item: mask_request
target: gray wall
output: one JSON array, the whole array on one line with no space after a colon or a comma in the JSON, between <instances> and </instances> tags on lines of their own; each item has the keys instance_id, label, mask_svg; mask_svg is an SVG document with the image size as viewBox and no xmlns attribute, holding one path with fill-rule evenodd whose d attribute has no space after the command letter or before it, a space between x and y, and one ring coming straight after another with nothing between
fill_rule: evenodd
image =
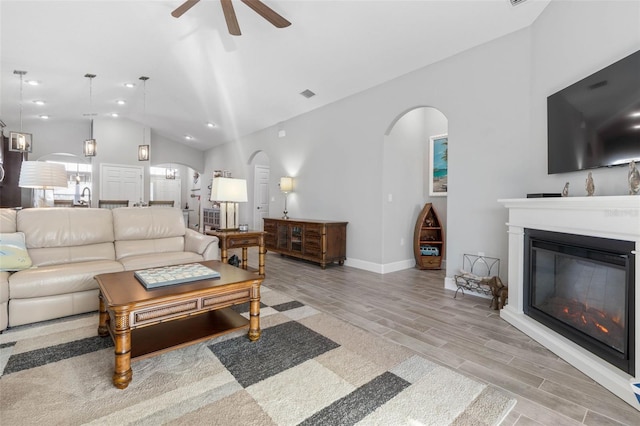
<instances>
[{"instance_id":1,"label":"gray wall","mask_svg":"<svg viewBox=\"0 0 640 426\"><path fill-rule=\"evenodd\" d=\"M348 220L347 264L381 273L402 261L395 254L401 253L410 265L408 250L393 250L402 237L411 242L417 207L426 201L424 193L415 186L424 173L417 160L424 153L408 150L404 160L389 157L385 134L398 117L419 106L433 106L448 118L449 136L449 191L447 199L447 277L460 270L463 254L481 252L502 259L501 274L505 279L507 259L506 210L495 201L500 198L525 197L527 192L560 191L566 179L575 181L573 187L582 188L587 173L546 176L546 96L640 48L640 3L622 1L552 2L532 26L363 92L241 139L231 144L208 151L205 169L238 168L234 172L244 175L244 167L252 153L263 150L270 159L272 189L277 191L277 178L289 174L296 178L296 192L289 197L290 217ZM626 194L620 169L594 171L598 195ZM403 176L407 185L393 185L393 211L384 208L390 188L387 176ZM274 217L281 209L281 200L277 197L270 209ZM278 129L286 129L286 138L277 138Z\"/></svg>"}]
</instances>

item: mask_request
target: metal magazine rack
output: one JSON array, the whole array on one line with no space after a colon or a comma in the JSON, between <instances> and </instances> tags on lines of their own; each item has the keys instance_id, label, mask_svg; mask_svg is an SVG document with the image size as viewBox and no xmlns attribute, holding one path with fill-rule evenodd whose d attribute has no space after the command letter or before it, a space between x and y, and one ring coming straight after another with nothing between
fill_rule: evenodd
<instances>
[{"instance_id":1,"label":"metal magazine rack","mask_svg":"<svg viewBox=\"0 0 640 426\"><path fill-rule=\"evenodd\" d=\"M459 291L462 291L463 295L465 290L486 295L492 295L491 289L484 281L484 279L499 275L500 263L500 259L491 257L482 256L467 254L463 254L463 267L459 275L454 275L454 279L457 287L454 297L455 299Z\"/></svg>"}]
</instances>

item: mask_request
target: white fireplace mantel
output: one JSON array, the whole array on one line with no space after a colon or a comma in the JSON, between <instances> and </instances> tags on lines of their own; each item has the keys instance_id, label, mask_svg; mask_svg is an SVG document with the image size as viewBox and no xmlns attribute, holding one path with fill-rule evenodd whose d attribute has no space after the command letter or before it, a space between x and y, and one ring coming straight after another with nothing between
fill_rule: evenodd
<instances>
[{"instance_id":1,"label":"white fireplace mantel","mask_svg":"<svg viewBox=\"0 0 640 426\"><path fill-rule=\"evenodd\" d=\"M509 302L501 312L501 317L525 333L631 405L640 411L640 405L630 384L640 382L640 254L640 196L604 196L602 197L572 197L517 199L500 199L499 202L509 209L508 231L509 247L508 270ZM605 238L635 242L635 331L635 377L631 376L538 322L525 315L523 311L524 259L524 229L534 229Z\"/></svg>"}]
</instances>

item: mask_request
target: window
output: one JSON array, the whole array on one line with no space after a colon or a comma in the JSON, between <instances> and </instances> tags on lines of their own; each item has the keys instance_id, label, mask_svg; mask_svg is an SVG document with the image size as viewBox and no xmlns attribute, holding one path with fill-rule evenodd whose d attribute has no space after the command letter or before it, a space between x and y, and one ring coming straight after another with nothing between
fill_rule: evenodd
<instances>
[{"instance_id":1,"label":"window","mask_svg":"<svg viewBox=\"0 0 640 426\"><path fill-rule=\"evenodd\" d=\"M92 164L71 163L54 161L49 161L51 162L63 164L67 172L67 188L58 188L54 189L54 199L69 200L79 201L82 192L85 187L91 189L92 185Z\"/></svg>"}]
</instances>

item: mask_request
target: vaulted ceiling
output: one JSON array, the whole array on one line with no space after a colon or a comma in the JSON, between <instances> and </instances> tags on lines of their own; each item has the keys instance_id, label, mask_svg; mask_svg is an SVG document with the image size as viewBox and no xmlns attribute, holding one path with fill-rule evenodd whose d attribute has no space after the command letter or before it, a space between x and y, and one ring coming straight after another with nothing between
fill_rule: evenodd
<instances>
[{"instance_id":1,"label":"vaulted ceiling","mask_svg":"<svg viewBox=\"0 0 640 426\"><path fill-rule=\"evenodd\" d=\"M59 1L0 0L0 118L11 127L19 124L20 108L24 127L44 114L60 122L87 121L90 114L107 119L127 118L144 124L165 137L202 151L287 120L530 25L551 0L528 0L514 7L509 0L393 0L389 1L263 0L267 5L292 23L289 27L277 29L240 1L233 1L242 36L233 36L228 33L220 1L202 0L177 20L169 14L184 0L117 1L113 0ZM23 80L37 80L39 86L22 83L22 103L20 78L14 70L28 71ZM307 98L299 94L307 89L316 96ZM88 73L97 75L91 81L83 76ZM150 77L145 84L138 78L142 76ZM124 83L134 83L135 87L127 88ZM44 105L35 104L36 99L44 101Z\"/></svg>"}]
</instances>

